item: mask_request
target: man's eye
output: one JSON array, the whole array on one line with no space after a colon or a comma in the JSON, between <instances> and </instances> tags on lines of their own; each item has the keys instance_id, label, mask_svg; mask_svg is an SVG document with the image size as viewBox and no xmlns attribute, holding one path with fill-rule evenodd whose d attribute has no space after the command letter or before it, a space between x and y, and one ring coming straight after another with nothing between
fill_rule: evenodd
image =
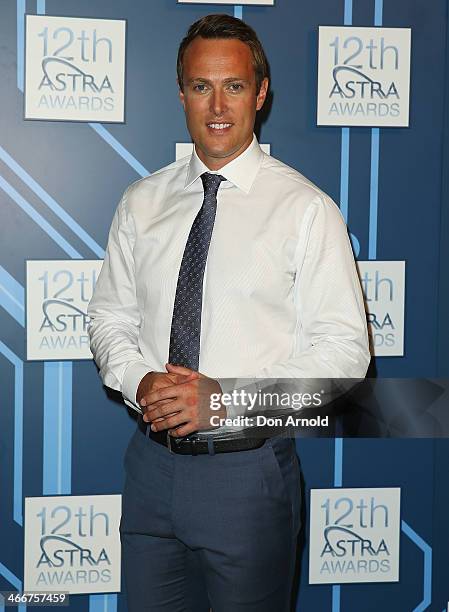
<instances>
[{"instance_id":1,"label":"man's eye","mask_svg":"<svg viewBox=\"0 0 449 612\"><path fill-rule=\"evenodd\" d=\"M238 92L243 89L243 88L242 84L238 83L232 83L229 85L229 89L233 92Z\"/></svg>"},{"instance_id":2,"label":"man's eye","mask_svg":"<svg viewBox=\"0 0 449 612\"><path fill-rule=\"evenodd\" d=\"M204 84L197 84L195 85L194 86L194 91L196 91L200 93L204 93L206 90L206 85Z\"/></svg>"}]
</instances>

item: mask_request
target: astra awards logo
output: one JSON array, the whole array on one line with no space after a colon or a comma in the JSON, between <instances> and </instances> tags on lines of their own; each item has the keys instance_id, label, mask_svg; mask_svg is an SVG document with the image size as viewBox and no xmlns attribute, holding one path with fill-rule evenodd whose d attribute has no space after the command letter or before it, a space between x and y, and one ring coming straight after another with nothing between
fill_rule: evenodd
<instances>
[{"instance_id":1,"label":"astra awards logo","mask_svg":"<svg viewBox=\"0 0 449 612\"><path fill-rule=\"evenodd\" d=\"M318 90L317 125L400 126L408 126L409 120L410 56L411 29L403 28L363 28L320 26L319 31Z\"/></svg>"},{"instance_id":2,"label":"astra awards logo","mask_svg":"<svg viewBox=\"0 0 449 612\"><path fill-rule=\"evenodd\" d=\"M404 356L405 274L405 261L357 261L367 314L367 320L372 352L375 356Z\"/></svg>"},{"instance_id":3,"label":"astra awards logo","mask_svg":"<svg viewBox=\"0 0 449 612\"><path fill-rule=\"evenodd\" d=\"M26 22L25 118L78 121L124 122L125 55L125 44L126 22L122 20L93 19L32 15L26 15Z\"/></svg>"},{"instance_id":4,"label":"astra awards logo","mask_svg":"<svg viewBox=\"0 0 449 612\"><path fill-rule=\"evenodd\" d=\"M390 582L399 580L400 495L400 488L380 488L378 489L316 489L311 491L309 582L313 584L324 583L372 582Z\"/></svg>"},{"instance_id":5,"label":"astra awards logo","mask_svg":"<svg viewBox=\"0 0 449 612\"><path fill-rule=\"evenodd\" d=\"M52 260L48 261L27 261L27 359L32 360L92 359L87 330L89 320L87 310L102 264L102 260L71 260L67 261Z\"/></svg>"},{"instance_id":6,"label":"astra awards logo","mask_svg":"<svg viewBox=\"0 0 449 612\"><path fill-rule=\"evenodd\" d=\"M121 512L121 495L106 495L104 496L69 496L25 498L25 556L24 577L26 591L62 591L73 593L120 592L120 557L119 524Z\"/></svg>"}]
</instances>

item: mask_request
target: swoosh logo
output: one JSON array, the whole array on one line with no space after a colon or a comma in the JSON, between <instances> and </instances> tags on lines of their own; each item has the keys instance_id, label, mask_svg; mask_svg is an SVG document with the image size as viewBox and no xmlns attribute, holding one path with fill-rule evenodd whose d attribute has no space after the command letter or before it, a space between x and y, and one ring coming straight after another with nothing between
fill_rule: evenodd
<instances>
[{"instance_id":1,"label":"swoosh logo","mask_svg":"<svg viewBox=\"0 0 449 612\"><path fill-rule=\"evenodd\" d=\"M90 550L83 548L77 544L64 537L55 535L49 535L41 538L40 543L40 547L43 553L49 558L49 554L47 553L46 546L48 542L53 541L57 541L73 547L73 549L81 551L84 553L83 560L87 560L91 565L95 565L96 563L94 558ZM50 559L49 560L51 565L53 565ZM86 557L86 552L89 554Z\"/></svg>"},{"instance_id":2,"label":"swoosh logo","mask_svg":"<svg viewBox=\"0 0 449 612\"><path fill-rule=\"evenodd\" d=\"M345 527L333 526L329 526L324 529L324 538L327 544L335 555L339 557L345 556L346 552L344 551L337 553L331 544L328 537L330 533L335 531L342 532L345 534L350 535L354 538L362 542L371 542L367 548L371 554L376 555L376 552L372 546L371 541L367 539L362 537L358 534Z\"/></svg>"},{"instance_id":3,"label":"swoosh logo","mask_svg":"<svg viewBox=\"0 0 449 612\"><path fill-rule=\"evenodd\" d=\"M55 299L50 299L43 302L42 307L43 314L46 319L56 331L65 331L64 326L60 329L58 329L57 325L52 318L64 313L64 308L68 317L71 311L77 314L75 315L81 315L83 318L83 322L90 320L86 312L75 306L64 301L59 300ZM57 311L54 313L51 312L52 307L57 305L58 307ZM60 325L60 321L58 324Z\"/></svg>"},{"instance_id":4,"label":"swoosh logo","mask_svg":"<svg viewBox=\"0 0 449 612\"><path fill-rule=\"evenodd\" d=\"M46 77L51 84L57 89L58 89L50 77L47 68L48 64L52 63L56 63L61 64L70 68L74 70L79 74L87 77L91 77L93 79L88 84L93 86L98 93L100 90L94 81L92 75L86 73L75 65L68 61L60 58L54 57L47 57L42 60L42 69Z\"/></svg>"},{"instance_id":5,"label":"swoosh logo","mask_svg":"<svg viewBox=\"0 0 449 612\"><path fill-rule=\"evenodd\" d=\"M371 84L378 84L378 82L372 79L359 70L348 66L336 66L333 70L333 75L334 83L340 88L342 88L338 79L341 78L341 73L346 72L355 74ZM381 89L377 90L381 97L386 98L386 94Z\"/></svg>"}]
</instances>

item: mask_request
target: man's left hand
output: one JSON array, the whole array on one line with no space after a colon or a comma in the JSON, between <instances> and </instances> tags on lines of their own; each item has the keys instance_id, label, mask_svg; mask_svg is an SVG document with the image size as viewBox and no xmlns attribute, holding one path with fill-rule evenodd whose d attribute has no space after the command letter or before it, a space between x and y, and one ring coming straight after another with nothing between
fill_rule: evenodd
<instances>
[{"instance_id":1,"label":"man's left hand","mask_svg":"<svg viewBox=\"0 0 449 612\"><path fill-rule=\"evenodd\" d=\"M170 435L177 437L184 437L194 432L213 428L210 421L212 415L222 418L226 417L226 410L223 406L218 410L211 411L211 394L222 394L222 389L217 381L189 368L167 364L166 368L168 373L190 376L183 383L177 384L159 389L151 393L146 397L147 403L147 411L143 418L147 422L151 423L151 430L156 431L169 430ZM160 400L169 400L162 404Z\"/></svg>"}]
</instances>

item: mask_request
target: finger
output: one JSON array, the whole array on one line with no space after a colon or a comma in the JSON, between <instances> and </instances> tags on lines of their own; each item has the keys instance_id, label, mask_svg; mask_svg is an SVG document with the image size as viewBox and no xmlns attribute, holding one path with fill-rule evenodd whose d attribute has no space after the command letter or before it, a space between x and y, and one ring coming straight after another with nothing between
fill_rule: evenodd
<instances>
[{"instance_id":1,"label":"finger","mask_svg":"<svg viewBox=\"0 0 449 612\"><path fill-rule=\"evenodd\" d=\"M179 394L180 385L175 384L153 391L144 396L143 400L145 400L145 405L155 404L161 400L170 399L172 400L178 397L180 393Z\"/></svg>"},{"instance_id":2,"label":"finger","mask_svg":"<svg viewBox=\"0 0 449 612\"><path fill-rule=\"evenodd\" d=\"M163 431L169 429L178 427L180 425L185 424L186 420L185 416L182 412L177 414L173 415L166 418L162 421L155 422L151 424L152 431Z\"/></svg>"},{"instance_id":3,"label":"finger","mask_svg":"<svg viewBox=\"0 0 449 612\"><path fill-rule=\"evenodd\" d=\"M140 405L142 408L142 414L145 414L147 410L147 404L146 403L143 403L143 399L140 403ZM166 399L165 400L161 400L154 405L156 405L161 404L159 405L163 405L172 401L174 400ZM148 410L152 408L148 408L149 409Z\"/></svg>"},{"instance_id":4,"label":"finger","mask_svg":"<svg viewBox=\"0 0 449 612\"><path fill-rule=\"evenodd\" d=\"M183 437L188 435L198 430L196 428L192 423L187 423L185 424L180 426L175 429L169 430L168 433L173 437Z\"/></svg>"},{"instance_id":5,"label":"finger","mask_svg":"<svg viewBox=\"0 0 449 612\"><path fill-rule=\"evenodd\" d=\"M188 375L182 375L178 373L173 373L167 372L166 376L168 381L169 380L174 384L179 384L184 382L190 378L190 374Z\"/></svg>"},{"instance_id":6,"label":"finger","mask_svg":"<svg viewBox=\"0 0 449 612\"><path fill-rule=\"evenodd\" d=\"M188 376L172 373L168 373L158 377L152 386L150 394L162 389L180 384L189 380ZM147 398L149 394L143 396L139 402L140 407L146 407L149 403Z\"/></svg>"},{"instance_id":7,"label":"finger","mask_svg":"<svg viewBox=\"0 0 449 612\"><path fill-rule=\"evenodd\" d=\"M159 418L165 418L170 415L180 412L184 406L176 400L174 400L163 405L159 404L155 405L154 408L147 410L144 417L145 422L152 422Z\"/></svg>"},{"instance_id":8,"label":"finger","mask_svg":"<svg viewBox=\"0 0 449 612\"><path fill-rule=\"evenodd\" d=\"M147 423L153 423L163 421L168 418L177 414L179 414L183 411L176 411L168 414L164 416L154 418L144 415L143 420Z\"/></svg>"},{"instance_id":9,"label":"finger","mask_svg":"<svg viewBox=\"0 0 449 612\"><path fill-rule=\"evenodd\" d=\"M187 376L188 376L193 379L198 378L199 378L199 373L189 368L183 366L175 365L168 363L165 366L168 372L182 375Z\"/></svg>"},{"instance_id":10,"label":"finger","mask_svg":"<svg viewBox=\"0 0 449 612\"><path fill-rule=\"evenodd\" d=\"M148 405L157 403L162 399L181 399L190 405L193 403L198 396L198 391L197 387L198 385L197 380L185 380L187 381L153 392L152 392L145 396L146 404Z\"/></svg>"},{"instance_id":11,"label":"finger","mask_svg":"<svg viewBox=\"0 0 449 612\"><path fill-rule=\"evenodd\" d=\"M160 400L154 404L147 408L150 409L154 406L157 405L163 405L172 401L174 401L171 399L162 399Z\"/></svg>"},{"instance_id":12,"label":"finger","mask_svg":"<svg viewBox=\"0 0 449 612\"><path fill-rule=\"evenodd\" d=\"M145 415L143 417L143 421L146 423L152 423L156 422L163 421L169 416L171 416L178 413L173 412L168 415L155 418L151 418Z\"/></svg>"},{"instance_id":13,"label":"finger","mask_svg":"<svg viewBox=\"0 0 449 612\"><path fill-rule=\"evenodd\" d=\"M170 413L172 414L165 416L167 417L161 417L157 418L152 421L153 423L157 422L161 422L165 420L168 417L173 416L178 413ZM147 422L146 420L145 422Z\"/></svg>"},{"instance_id":14,"label":"finger","mask_svg":"<svg viewBox=\"0 0 449 612\"><path fill-rule=\"evenodd\" d=\"M145 414L144 412L142 417L145 422L148 423L152 421L161 421L165 419L166 417L164 416L158 417L154 419L152 419L146 416L146 412ZM170 414L177 414L174 412Z\"/></svg>"}]
</instances>

